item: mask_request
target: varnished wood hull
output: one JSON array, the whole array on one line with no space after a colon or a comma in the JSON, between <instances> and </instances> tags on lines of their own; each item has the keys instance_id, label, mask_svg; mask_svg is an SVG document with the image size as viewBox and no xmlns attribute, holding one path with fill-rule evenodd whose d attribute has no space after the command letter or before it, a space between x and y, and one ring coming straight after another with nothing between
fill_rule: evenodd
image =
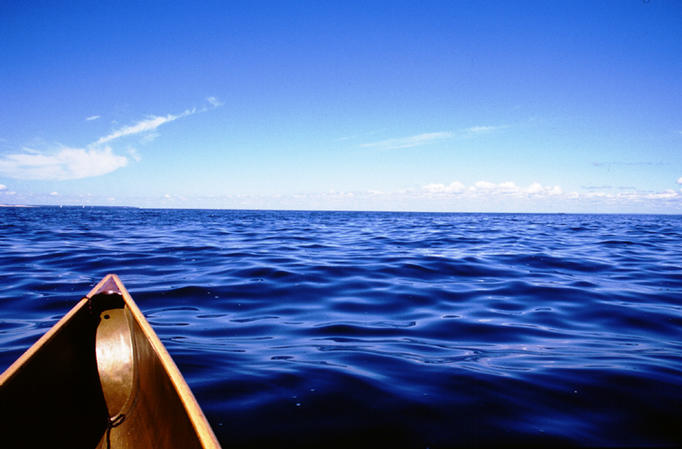
<instances>
[{"instance_id":1,"label":"varnished wood hull","mask_svg":"<svg viewBox=\"0 0 682 449\"><path fill-rule=\"evenodd\" d=\"M62 319L0 376L0 447L133 448L219 448L219 444L191 392L171 358L117 276L108 275Z\"/></svg>"}]
</instances>

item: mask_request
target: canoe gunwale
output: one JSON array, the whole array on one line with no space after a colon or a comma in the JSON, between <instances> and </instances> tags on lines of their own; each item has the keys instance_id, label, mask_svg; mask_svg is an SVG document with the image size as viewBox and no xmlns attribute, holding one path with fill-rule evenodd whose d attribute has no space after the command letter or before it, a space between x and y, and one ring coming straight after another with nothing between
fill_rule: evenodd
<instances>
[{"instance_id":1,"label":"canoe gunwale","mask_svg":"<svg viewBox=\"0 0 682 449\"><path fill-rule=\"evenodd\" d=\"M182 401L184 406L202 444L206 448L221 448L193 394L167 350L129 294L117 275L109 274L92 290L96 293L109 285L109 281L113 281L121 294L126 305L165 368L171 381Z\"/></svg>"}]
</instances>

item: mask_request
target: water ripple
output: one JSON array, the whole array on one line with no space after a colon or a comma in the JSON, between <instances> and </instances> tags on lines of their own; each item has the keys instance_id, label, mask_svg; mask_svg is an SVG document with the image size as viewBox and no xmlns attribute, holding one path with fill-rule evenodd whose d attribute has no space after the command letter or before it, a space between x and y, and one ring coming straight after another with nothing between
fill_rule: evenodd
<instances>
[{"instance_id":1,"label":"water ripple","mask_svg":"<svg viewBox=\"0 0 682 449\"><path fill-rule=\"evenodd\" d=\"M474 445L682 445L682 245L682 216L357 213L349 212L204 211L45 207L29 209L0 209L0 368L4 369L109 271L118 273L173 356L225 447L387 447L444 447Z\"/></svg>"}]
</instances>

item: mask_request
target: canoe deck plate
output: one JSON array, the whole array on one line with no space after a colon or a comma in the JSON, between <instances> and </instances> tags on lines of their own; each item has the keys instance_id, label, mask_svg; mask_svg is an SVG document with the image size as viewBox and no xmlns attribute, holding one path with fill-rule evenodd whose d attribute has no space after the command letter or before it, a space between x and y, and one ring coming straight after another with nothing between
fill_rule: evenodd
<instances>
[{"instance_id":1,"label":"canoe deck plate","mask_svg":"<svg viewBox=\"0 0 682 449\"><path fill-rule=\"evenodd\" d=\"M123 307L100 311L100 320L96 333L96 357L99 376L110 419L111 425L118 425L124 420L128 410L132 406L136 380L134 347L127 309Z\"/></svg>"}]
</instances>

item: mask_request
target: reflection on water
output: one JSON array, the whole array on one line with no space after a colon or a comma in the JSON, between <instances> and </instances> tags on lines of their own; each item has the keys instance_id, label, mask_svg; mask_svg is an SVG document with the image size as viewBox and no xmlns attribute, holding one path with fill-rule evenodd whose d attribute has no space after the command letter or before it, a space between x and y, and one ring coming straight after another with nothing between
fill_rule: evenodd
<instances>
[{"instance_id":1,"label":"reflection on water","mask_svg":"<svg viewBox=\"0 0 682 449\"><path fill-rule=\"evenodd\" d=\"M224 446L365 446L436 447L499 443L518 444L656 445L682 443L682 217L666 216L462 214L154 210L49 208L0 209L0 370L5 368L108 272L118 273L178 364Z\"/></svg>"}]
</instances>

